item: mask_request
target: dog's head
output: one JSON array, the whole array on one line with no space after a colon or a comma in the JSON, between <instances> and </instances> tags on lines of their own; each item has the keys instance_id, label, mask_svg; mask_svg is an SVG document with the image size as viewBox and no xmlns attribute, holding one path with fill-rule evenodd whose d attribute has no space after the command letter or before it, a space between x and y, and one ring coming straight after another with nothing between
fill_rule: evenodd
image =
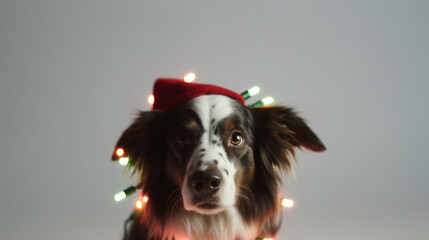
<instances>
[{"instance_id":1,"label":"dog's head","mask_svg":"<svg viewBox=\"0 0 429 240\"><path fill-rule=\"evenodd\" d=\"M235 206L242 214L252 218L266 216L275 211L278 198L279 170L288 170L291 166L291 160L295 148L303 147L313 151L324 151L325 147L316 135L307 125L291 108L281 107L248 107L236 100L224 95L209 94L196 97L168 111L159 110L142 112L123 134L117 143L117 147L122 147L131 159L131 165L139 174L139 183L151 200L149 211L154 215L165 217L175 211L190 211L205 215L215 214Z\"/></svg>"}]
</instances>

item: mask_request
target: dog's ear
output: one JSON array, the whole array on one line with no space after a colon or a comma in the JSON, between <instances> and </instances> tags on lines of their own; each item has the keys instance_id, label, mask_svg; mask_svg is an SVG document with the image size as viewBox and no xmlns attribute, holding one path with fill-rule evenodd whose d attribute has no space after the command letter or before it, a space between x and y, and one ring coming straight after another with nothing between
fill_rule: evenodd
<instances>
[{"instance_id":1,"label":"dog's ear","mask_svg":"<svg viewBox=\"0 0 429 240\"><path fill-rule=\"evenodd\" d=\"M138 171L140 176L139 184L144 184L147 179L143 176L148 176L147 172L150 171L156 173L160 171L161 163L154 164L155 162L164 160L166 145L165 138L166 132L165 128L167 119L168 119L166 112L160 111L149 111L145 112L140 112L134 121L123 133L119 139L112 156L112 160L119 160L116 151L119 147L124 150L124 156L130 157L128 167L134 167L133 174Z\"/></svg>"},{"instance_id":2,"label":"dog's ear","mask_svg":"<svg viewBox=\"0 0 429 240\"><path fill-rule=\"evenodd\" d=\"M298 116L292 108L282 107L264 107L260 108L252 108L253 113L256 121L256 140L260 148L259 152L265 163L266 164L270 163L276 166L286 170L290 168L291 164L289 159L289 155L294 155L294 147L305 147L305 148L316 152L320 152L326 150L325 146L313 131L308 126L302 118Z\"/></svg>"}]
</instances>

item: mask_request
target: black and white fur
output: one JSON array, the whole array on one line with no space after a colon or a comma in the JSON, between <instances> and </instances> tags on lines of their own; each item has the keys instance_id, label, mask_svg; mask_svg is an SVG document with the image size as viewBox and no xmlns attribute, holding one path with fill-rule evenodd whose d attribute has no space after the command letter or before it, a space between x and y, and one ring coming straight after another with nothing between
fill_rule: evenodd
<instances>
[{"instance_id":1,"label":"black and white fur","mask_svg":"<svg viewBox=\"0 0 429 240\"><path fill-rule=\"evenodd\" d=\"M211 240L252 240L258 237L274 236L278 229L281 217L279 189L280 185L279 169L286 171L290 169L295 147L303 147L315 151L325 151L324 145L308 126L291 108L281 107L267 107L257 108L247 107L235 100L223 95L204 95L193 99L173 110L141 112L135 121L123 134L117 143L117 147L122 147L129 154L134 171L139 172L139 184L150 199L144 212L133 220L128 239L147 239L162 240L166 239Z\"/></svg>"}]
</instances>

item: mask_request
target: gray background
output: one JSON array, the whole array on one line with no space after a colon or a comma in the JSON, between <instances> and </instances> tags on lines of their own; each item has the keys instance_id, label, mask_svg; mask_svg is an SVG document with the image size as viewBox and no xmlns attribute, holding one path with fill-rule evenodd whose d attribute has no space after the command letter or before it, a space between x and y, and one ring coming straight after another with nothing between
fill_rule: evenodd
<instances>
[{"instance_id":1,"label":"gray background","mask_svg":"<svg viewBox=\"0 0 429 240\"><path fill-rule=\"evenodd\" d=\"M425 1L384 1L380 0L346 1L154 1L8 1L0 0L0 239L119 239L122 234L122 224L134 204L134 197L118 204L113 201L113 193L132 184L135 180L122 177L122 167L108 161L116 140L131 121L137 110L148 110L147 98L157 77L181 77L189 71L196 71L199 82L217 84L239 92L254 84L262 88L261 96L273 95L278 103L296 107L329 148L326 153L299 152L296 174L285 187L296 202L295 208L284 211L284 223L277 239L301 240L316 239L338 240L347 239L429 239L429 232L428 89L429 2Z\"/></svg>"}]
</instances>

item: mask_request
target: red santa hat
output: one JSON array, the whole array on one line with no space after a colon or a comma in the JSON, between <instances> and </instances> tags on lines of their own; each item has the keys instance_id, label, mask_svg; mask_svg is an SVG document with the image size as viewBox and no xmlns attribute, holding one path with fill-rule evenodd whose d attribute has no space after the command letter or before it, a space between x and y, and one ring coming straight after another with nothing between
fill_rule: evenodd
<instances>
[{"instance_id":1,"label":"red santa hat","mask_svg":"<svg viewBox=\"0 0 429 240\"><path fill-rule=\"evenodd\" d=\"M220 87L212 85L207 84L193 83L184 82L183 79L166 79L162 78L155 81L153 93L154 99L153 110L166 110L171 109L184 103L187 101L199 96L209 94L217 94L224 95L237 100L244 105L245 103L244 98L239 94L227 89Z\"/></svg>"}]
</instances>

